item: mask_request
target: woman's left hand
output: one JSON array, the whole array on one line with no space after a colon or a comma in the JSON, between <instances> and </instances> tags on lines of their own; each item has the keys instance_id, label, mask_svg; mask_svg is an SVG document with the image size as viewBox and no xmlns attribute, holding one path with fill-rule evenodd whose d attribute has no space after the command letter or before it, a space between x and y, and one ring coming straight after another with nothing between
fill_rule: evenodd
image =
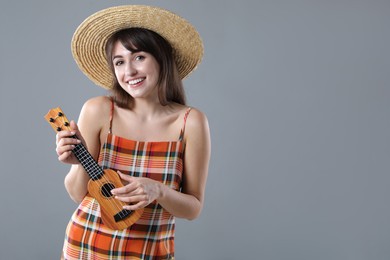
<instances>
[{"instance_id":1,"label":"woman's left hand","mask_svg":"<svg viewBox=\"0 0 390 260\"><path fill-rule=\"evenodd\" d=\"M156 181L148 178L140 177L135 177L124 174L118 171L118 173L122 180L128 183L122 187L113 189L111 191L115 198L126 203L129 203L129 205L123 207L126 209L131 210L136 210L145 207L155 200L159 198L161 193L161 187L162 183Z\"/></svg>"}]
</instances>

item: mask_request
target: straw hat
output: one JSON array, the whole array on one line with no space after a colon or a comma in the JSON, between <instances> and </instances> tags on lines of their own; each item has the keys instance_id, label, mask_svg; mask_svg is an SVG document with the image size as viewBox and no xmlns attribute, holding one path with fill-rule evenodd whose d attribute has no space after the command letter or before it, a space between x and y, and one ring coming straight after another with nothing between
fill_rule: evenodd
<instances>
[{"instance_id":1,"label":"straw hat","mask_svg":"<svg viewBox=\"0 0 390 260\"><path fill-rule=\"evenodd\" d=\"M183 79L193 71L201 61L203 54L203 46L201 38L195 28L187 21L181 17L169 11L157 7L138 5L124 5L105 9L95 13L81 23L73 35L71 48L73 56L77 64L83 73L96 84L106 89L110 89L112 84L113 76L106 61L105 48L106 43L110 36L116 32L126 28L138 27L151 30L159 34L167 40L172 46L174 50L174 57L176 61L180 77Z\"/></svg>"}]
</instances>

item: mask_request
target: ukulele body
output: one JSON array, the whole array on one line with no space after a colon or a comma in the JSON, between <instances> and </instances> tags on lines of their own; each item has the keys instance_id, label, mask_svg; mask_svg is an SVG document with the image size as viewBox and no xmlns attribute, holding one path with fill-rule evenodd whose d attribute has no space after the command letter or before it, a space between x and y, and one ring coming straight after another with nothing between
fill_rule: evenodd
<instances>
[{"instance_id":1,"label":"ukulele body","mask_svg":"<svg viewBox=\"0 0 390 260\"><path fill-rule=\"evenodd\" d=\"M90 179L88 183L88 190L89 194L97 200L100 206L101 217L104 224L108 227L112 229L121 230L126 228L132 225L139 219L143 212L143 209L139 209L135 211L124 210L123 206L127 205L126 203L118 200L112 195L110 191L115 188L118 188L123 186L122 182L118 174L114 170L110 169L105 169L104 173L100 179L96 180Z\"/></svg>"}]
</instances>

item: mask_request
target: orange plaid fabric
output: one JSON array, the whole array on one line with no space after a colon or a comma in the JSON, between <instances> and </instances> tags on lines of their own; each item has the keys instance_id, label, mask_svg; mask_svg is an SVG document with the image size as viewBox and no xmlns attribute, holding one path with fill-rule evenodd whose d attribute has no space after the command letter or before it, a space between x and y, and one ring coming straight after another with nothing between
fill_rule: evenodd
<instances>
[{"instance_id":1,"label":"orange plaid fabric","mask_svg":"<svg viewBox=\"0 0 390 260\"><path fill-rule=\"evenodd\" d=\"M174 259L174 246L175 218L154 201L146 207L140 219L126 230L111 230L101 222L99 204L95 199L87 195L72 216L66 230L63 252L65 259L140 259L150 260L169 259ZM183 167L183 144L182 139L184 132L185 123L190 107L184 117L184 124L178 141L150 142L145 142L130 140L109 133L99 156L99 163L104 169L108 168L138 177L147 177L161 182L175 190L179 191L181 186Z\"/></svg>"}]
</instances>

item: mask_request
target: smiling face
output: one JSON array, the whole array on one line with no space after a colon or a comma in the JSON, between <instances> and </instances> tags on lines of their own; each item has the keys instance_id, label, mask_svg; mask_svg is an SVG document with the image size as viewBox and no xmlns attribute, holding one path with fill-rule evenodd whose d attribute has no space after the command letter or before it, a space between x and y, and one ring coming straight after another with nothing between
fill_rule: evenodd
<instances>
[{"instance_id":1,"label":"smiling face","mask_svg":"<svg viewBox=\"0 0 390 260\"><path fill-rule=\"evenodd\" d=\"M116 78L120 86L135 99L140 98L148 99L158 101L158 86L160 68L158 63L154 57L150 53L142 51L131 51L125 48L121 42L117 41L113 46L112 55L112 62L114 69Z\"/></svg>"},{"instance_id":2,"label":"smiling face","mask_svg":"<svg viewBox=\"0 0 390 260\"><path fill-rule=\"evenodd\" d=\"M183 85L177 69L172 47L165 39L158 34L147 29L139 28L128 28L114 33L108 40L105 47L107 63L110 69L113 74L112 91L113 96L117 105L121 107L132 107L134 101L134 97L143 97L147 86L148 90L152 82L158 77L155 85L157 89L160 104L165 105L173 102L185 105L185 95ZM123 60L118 63L114 64L114 57ZM129 67L126 76L125 73L124 65ZM141 88L144 92L141 96ZM146 67L145 63L149 64Z\"/></svg>"}]
</instances>

